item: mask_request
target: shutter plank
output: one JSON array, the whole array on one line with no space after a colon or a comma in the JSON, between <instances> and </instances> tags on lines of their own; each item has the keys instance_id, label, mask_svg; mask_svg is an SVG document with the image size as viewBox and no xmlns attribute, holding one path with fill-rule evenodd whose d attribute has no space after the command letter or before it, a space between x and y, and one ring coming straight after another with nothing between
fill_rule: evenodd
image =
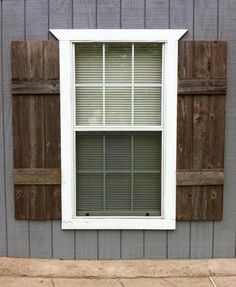
<instances>
[{"instance_id":1,"label":"shutter plank","mask_svg":"<svg viewBox=\"0 0 236 287\"><path fill-rule=\"evenodd\" d=\"M192 156L193 144L192 140L193 134L193 97L185 96L178 96L178 100L177 121L177 169L191 169L192 167Z\"/></svg>"},{"instance_id":2,"label":"shutter plank","mask_svg":"<svg viewBox=\"0 0 236 287\"><path fill-rule=\"evenodd\" d=\"M29 219L30 217L30 199L29 194L30 196L30 190L31 186L21 186L15 185L14 191L15 191L14 195L15 195L14 199L15 203L15 218L18 219Z\"/></svg>"},{"instance_id":3,"label":"shutter plank","mask_svg":"<svg viewBox=\"0 0 236 287\"><path fill-rule=\"evenodd\" d=\"M27 42L25 41L15 41L17 42L12 42L11 48L12 54L11 62L12 72L12 79L26 79L27 77Z\"/></svg>"},{"instance_id":4,"label":"shutter plank","mask_svg":"<svg viewBox=\"0 0 236 287\"><path fill-rule=\"evenodd\" d=\"M191 43L193 46L194 53L193 62L194 60L193 69L193 78L202 79L209 79L211 76L211 42L207 41L196 41Z\"/></svg>"},{"instance_id":5,"label":"shutter plank","mask_svg":"<svg viewBox=\"0 0 236 287\"><path fill-rule=\"evenodd\" d=\"M219 96L210 96L209 99L209 138L208 143L209 147L208 152L208 168L212 169L219 168L223 168L224 166L224 134L225 124L224 120L225 102L225 98L224 94Z\"/></svg>"},{"instance_id":6,"label":"shutter plank","mask_svg":"<svg viewBox=\"0 0 236 287\"><path fill-rule=\"evenodd\" d=\"M176 210L176 216L177 220L190 220L192 217L192 208L188 208L192 206L193 187L178 186L177 188L176 195L176 203L177 201Z\"/></svg>"},{"instance_id":7,"label":"shutter plank","mask_svg":"<svg viewBox=\"0 0 236 287\"><path fill-rule=\"evenodd\" d=\"M208 108L208 96L195 96L193 106L194 106L193 117L193 169L199 169L208 168L208 158L209 150L208 148L209 144L208 139L209 141L209 130L208 119L209 115Z\"/></svg>"},{"instance_id":8,"label":"shutter plank","mask_svg":"<svg viewBox=\"0 0 236 287\"><path fill-rule=\"evenodd\" d=\"M43 42L44 50L44 79L53 80L58 80L59 78L59 46L58 41L45 41Z\"/></svg>"},{"instance_id":9,"label":"shutter plank","mask_svg":"<svg viewBox=\"0 0 236 287\"><path fill-rule=\"evenodd\" d=\"M32 168L43 167L45 159L44 136L44 114L43 110L44 104L44 100L43 96L38 97L30 96L13 97L13 117L14 127L13 131L14 147L14 164L16 168ZM42 200L42 195L44 192L44 186L37 187L32 186L30 190L29 187L21 187L17 189L15 197L15 207L22 205L29 205L29 207L25 207L25 209L31 218L31 214L36 214L34 203L36 201ZM22 212L16 213L16 218L22 214Z\"/></svg>"},{"instance_id":10,"label":"shutter plank","mask_svg":"<svg viewBox=\"0 0 236 287\"><path fill-rule=\"evenodd\" d=\"M50 95L45 97L45 129L46 155L46 160L45 164L46 168L60 168L60 98L61 97L57 96ZM47 80L59 80L59 48L58 41L45 41L44 44L44 78ZM46 207L46 218L61 219L61 198L60 185L46 185L45 188L47 204Z\"/></svg>"},{"instance_id":11,"label":"shutter plank","mask_svg":"<svg viewBox=\"0 0 236 287\"><path fill-rule=\"evenodd\" d=\"M45 97L45 129L46 151L46 168L60 169L60 109L60 100L59 96L51 96L53 95ZM60 185L48 185L45 187L46 191L47 205L46 212L47 210L47 218L60 219L61 217L61 192ZM59 177L60 180L60 174Z\"/></svg>"},{"instance_id":12,"label":"shutter plank","mask_svg":"<svg viewBox=\"0 0 236 287\"><path fill-rule=\"evenodd\" d=\"M43 79L44 75L44 56L43 41L27 41L27 79Z\"/></svg>"},{"instance_id":13,"label":"shutter plank","mask_svg":"<svg viewBox=\"0 0 236 287\"><path fill-rule=\"evenodd\" d=\"M227 43L222 41L218 41L216 42L211 42L211 77L217 79L226 79L227 75L227 64L226 66L227 60Z\"/></svg>"}]
</instances>

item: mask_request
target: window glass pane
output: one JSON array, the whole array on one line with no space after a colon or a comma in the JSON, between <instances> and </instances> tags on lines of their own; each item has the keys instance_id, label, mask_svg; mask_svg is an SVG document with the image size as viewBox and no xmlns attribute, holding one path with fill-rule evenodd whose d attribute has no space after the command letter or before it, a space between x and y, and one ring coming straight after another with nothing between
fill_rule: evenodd
<instances>
[{"instance_id":1,"label":"window glass pane","mask_svg":"<svg viewBox=\"0 0 236 287\"><path fill-rule=\"evenodd\" d=\"M77 216L81 211L81 215L86 215L86 212L92 211L103 210L103 175L101 174L95 174L91 173L87 174L82 174L78 173L76 177L76 199L77 207L76 205L77 212Z\"/></svg>"},{"instance_id":2,"label":"window glass pane","mask_svg":"<svg viewBox=\"0 0 236 287\"><path fill-rule=\"evenodd\" d=\"M102 87L77 87L76 90L76 97L75 101L76 109L76 125L89 125L87 126L93 125L95 126L104 124L103 123L103 92Z\"/></svg>"},{"instance_id":3,"label":"window glass pane","mask_svg":"<svg viewBox=\"0 0 236 287\"><path fill-rule=\"evenodd\" d=\"M106 49L105 56L105 82L108 83L131 83L132 79L132 51L131 44L118 44L114 43L116 44L107 44L105 45Z\"/></svg>"},{"instance_id":4,"label":"window glass pane","mask_svg":"<svg viewBox=\"0 0 236 287\"><path fill-rule=\"evenodd\" d=\"M106 88L105 93L105 104L106 102L105 111L105 115L106 119L105 121L106 125L130 125L132 121L132 93L131 88L128 87L124 88L119 87L113 88Z\"/></svg>"},{"instance_id":5,"label":"window glass pane","mask_svg":"<svg viewBox=\"0 0 236 287\"><path fill-rule=\"evenodd\" d=\"M134 90L134 125L161 125L161 88L157 87L147 87L143 88L135 87Z\"/></svg>"},{"instance_id":6,"label":"window glass pane","mask_svg":"<svg viewBox=\"0 0 236 287\"><path fill-rule=\"evenodd\" d=\"M159 173L152 174L144 173L135 173L134 176L134 184L133 196L134 200L133 205L134 210L143 210L147 212L152 211L159 210L160 212L161 208L161 174Z\"/></svg>"},{"instance_id":7,"label":"window glass pane","mask_svg":"<svg viewBox=\"0 0 236 287\"><path fill-rule=\"evenodd\" d=\"M162 80L162 44L135 44L134 49L134 82L137 83L161 84Z\"/></svg>"},{"instance_id":8,"label":"window glass pane","mask_svg":"<svg viewBox=\"0 0 236 287\"><path fill-rule=\"evenodd\" d=\"M133 159L134 171L143 170L149 171L147 170L159 171L160 173L161 165L161 132L158 132L154 133L134 133L133 140Z\"/></svg>"},{"instance_id":9,"label":"window glass pane","mask_svg":"<svg viewBox=\"0 0 236 287\"><path fill-rule=\"evenodd\" d=\"M81 132L81 133L76 132L76 167L77 171L84 171L84 172L89 170L91 172L98 171L102 172L103 168L103 137L101 134Z\"/></svg>"},{"instance_id":10,"label":"window glass pane","mask_svg":"<svg viewBox=\"0 0 236 287\"><path fill-rule=\"evenodd\" d=\"M102 44L86 44L80 43L82 44L75 44L75 81L77 84L94 83L101 83L102 85L103 77L103 73L102 75L103 67L102 68L103 61L102 59L103 55L102 48Z\"/></svg>"},{"instance_id":11,"label":"window glass pane","mask_svg":"<svg viewBox=\"0 0 236 287\"><path fill-rule=\"evenodd\" d=\"M114 173L116 174L107 174L106 177L106 210L130 210L131 204L131 174L120 174Z\"/></svg>"},{"instance_id":12,"label":"window glass pane","mask_svg":"<svg viewBox=\"0 0 236 287\"><path fill-rule=\"evenodd\" d=\"M76 164L77 170L76 175L76 182L77 214L80 215L111 215L147 215L160 215L161 207L161 132L76 132Z\"/></svg>"},{"instance_id":13,"label":"window glass pane","mask_svg":"<svg viewBox=\"0 0 236 287\"><path fill-rule=\"evenodd\" d=\"M111 133L106 135L106 144L105 148L106 152L106 161L105 165L107 171L115 170L119 170L123 171L128 170L130 173L131 165L131 136L125 133L125 134L119 133L121 134Z\"/></svg>"}]
</instances>

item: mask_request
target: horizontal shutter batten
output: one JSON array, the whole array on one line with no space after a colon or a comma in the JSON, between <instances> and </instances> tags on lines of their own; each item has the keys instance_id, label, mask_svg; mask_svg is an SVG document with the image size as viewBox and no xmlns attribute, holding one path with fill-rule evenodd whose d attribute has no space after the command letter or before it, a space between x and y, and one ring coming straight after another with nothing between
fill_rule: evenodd
<instances>
[{"instance_id":1,"label":"horizontal shutter batten","mask_svg":"<svg viewBox=\"0 0 236 287\"><path fill-rule=\"evenodd\" d=\"M46 95L55 95L60 93L59 88L59 80L27 80L29 81L23 80L14 80L12 83L12 94L15 95L41 95L39 94Z\"/></svg>"},{"instance_id":2,"label":"horizontal shutter batten","mask_svg":"<svg viewBox=\"0 0 236 287\"><path fill-rule=\"evenodd\" d=\"M58 168L24 168L20 169L14 169L14 184L19 185L56 185L61 184L61 170ZM224 173L223 169L215 170L204 169L202 170L178 170L176 174L177 180L177 186L202 185L224 185Z\"/></svg>"},{"instance_id":3,"label":"horizontal shutter batten","mask_svg":"<svg viewBox=\"0 0 236 287\"><path fill-rule=\"evenodd\" d=\"M211 94L214 95L220 94L221 95L226 93L226 80L218 79L180 79L178 82L178 95L207 95Z\"/></svg>"}]
</instances>

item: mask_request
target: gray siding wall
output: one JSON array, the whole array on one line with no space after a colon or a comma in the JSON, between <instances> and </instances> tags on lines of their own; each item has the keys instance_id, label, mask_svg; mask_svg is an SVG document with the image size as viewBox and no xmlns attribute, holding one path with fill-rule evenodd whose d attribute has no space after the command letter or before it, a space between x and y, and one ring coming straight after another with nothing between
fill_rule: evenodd
<instances>
[{"instance_id":1,"label":"gray siding wall","mask_svg":"<svg viewBox=\"0 0 236 287\"><path fill-rule=\"evenodd\" d=\"M236 193L236 60L236 0L102 0L1 0L0 5L0 35L1 39L0 48L0 134L0 256L34 257L39 258L88 259L167 258L206 258L235 257ZM14 40L44 40L49 38L49 28L185 28L189 30L183 39L210 40L228 40L228 92L226 102L225 190L224 195L224 214L222 222L178 222L176 231L125 231L121 230L113 231L61 231L60 226L60 221L15 221L14 216L14 203L12 173L13 163L12 122L12 106L10 82L10 43Z\"/></svg>"}]
</instances>

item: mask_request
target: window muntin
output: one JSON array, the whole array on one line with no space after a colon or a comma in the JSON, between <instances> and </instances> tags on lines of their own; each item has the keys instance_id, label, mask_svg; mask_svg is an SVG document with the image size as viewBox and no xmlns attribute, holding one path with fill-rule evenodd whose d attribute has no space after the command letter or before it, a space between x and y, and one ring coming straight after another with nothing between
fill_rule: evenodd
<instances>
[{"instance_id":1,"label":"window muntin","mask_svg":"<svg viewBox=\"0 0 236 287\"><path fill-rule=\"evenodd\" d=\"M75 43L75 127L76 149L76 216L95 215L114 215L161 216L161 204L162 136L162 66L163 60L162 56L163 44L143 43L109 43L103 44ZM159 130L151 133L135 131L139 127L150 127ZM88 132L91 126L97 128L96 132ZM122 127L130 128L130 132L122 131ZM117 126L121 127L119 133L115 132ZM106 127L111 127L110 132L106 132ZM99 132L99 127L103 127L103 132ZM83 133L79 130L83 126Z\"/></svg>"}]
</instances>

